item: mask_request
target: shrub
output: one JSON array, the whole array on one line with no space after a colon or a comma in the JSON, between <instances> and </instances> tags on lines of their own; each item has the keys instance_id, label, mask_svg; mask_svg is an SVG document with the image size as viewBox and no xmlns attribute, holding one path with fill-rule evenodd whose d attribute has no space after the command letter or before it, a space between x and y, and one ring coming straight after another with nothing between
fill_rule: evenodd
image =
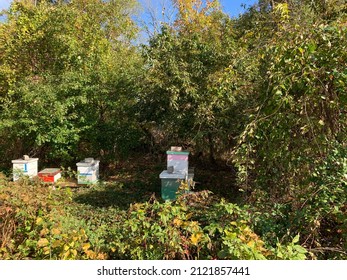
<instances>
[{"instance_id":1,"label":"shrub","mask_svg":"<svg viewBox=\"0 0 347 280\"><path fill-rule=\"evenodd\" d=\"M150 202L133 204L124 220L120 222L114 235L114 241L112 242L113 258L130 259L292 259L305 259L306 250L297 244L298 236L289 245L285 246L279 243L275 248L270 247L251 229L250 217L246 208L244 209L234 204L223 201L216 202L206 190L198 193L191 193L180 195L176 201L160 203L153 197Z\"/></svg>"},{"instance_id":2,"label":"shrub","mask_svg":"<svg viewBox=\"0 0 347 280\"><path fill-rule=\"evenodd\" d=\"M17 182L7 182L1 184L0 189L0 259L99 259L105 258L104 255L93 250L87 233L89 233L88 227L85 223L70 215L66 211L65 205L71 200L71 191L68 189L55 189L44 184L39 181L35 182L26 179L22 179Z\"/></svg>"}]
</instances>

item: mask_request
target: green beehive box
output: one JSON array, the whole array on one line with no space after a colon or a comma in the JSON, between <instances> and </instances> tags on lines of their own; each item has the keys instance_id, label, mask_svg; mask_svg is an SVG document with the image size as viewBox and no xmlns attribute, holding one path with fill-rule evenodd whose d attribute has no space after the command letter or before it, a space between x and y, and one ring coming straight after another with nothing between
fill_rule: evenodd
<instances>
[{"instance_id":1,"label":"green beehive box","mask_svg":"<svg viewBox=\"0 0 347 280\"><path fill-rule=\"evenodd\" d=\"M193 174L189 174L187 178L185 173L168 173L166 169L160 174L161 184L161 196L163 200L175 200L176 198L176 194L181 183L183 181L186 179L193 179Z\"/></svg>"}]
</instances>

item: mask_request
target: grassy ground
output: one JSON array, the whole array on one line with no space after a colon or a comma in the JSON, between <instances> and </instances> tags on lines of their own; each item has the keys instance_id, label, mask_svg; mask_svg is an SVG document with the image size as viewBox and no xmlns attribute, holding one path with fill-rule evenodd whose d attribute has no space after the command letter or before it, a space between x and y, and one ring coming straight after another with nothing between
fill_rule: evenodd
<instances>
[{"instance_id":1,"label":"grassy ground","mask_svg":"<svg viewBox=\"0 0 347 280\"><path fill-rule=\"evenodd\" d=\"M147 202L153 197L157 200L162 201L161 196L161 182L158 175L166 168L166 162L148 157L141 158L135 158L112 165L106 166L101 166L101 183L91 186L81 186L72 188L72 200L68 206L72 215L84 220L88 221L96 227L102 224L110 225L115 221L125 215L131 204ZM193 191L209 190L218 197L222 197L231 202L236 202L241 200L238 192L234 185L234 177L232 171L228 168L202 167L198 165L195 168L195 179L196 183Z\"/></svg>"},{"instance_id":2,"label":"grassy ground","mask_svg":"<svg viewBox=\"0 0 347 280\"><path fill-rule=\"evenodd\" d=\"M111 164L105 165L101 160L100 167L100 178L101 184L89 187L77 186L76 180L67 178L63 181L59 182L58 186L71 187L73 191L76 203L98 207L105 207L114 206L124 210L132 203L143 202L148 201L153 194L159 201L161 198L161 183L159 175L162 171L166 169L166 159L165 155L159 158L148 155L139 155L138 157L134 157ZM194 178L195 184L194 191L208 190L230 202L241 202L240 195L235 182L235 171L224 163L213 165L206 164L206 161L202 162L198 162L190 159L189 166L195 168L195 174ZM12 172L6 169L3 173L10 177ZM70 175L74 172L70 171Z\"/></svg>"},{"instance_id":3,"label":"grassy ground","mask_svg":"<svg viewBox=\"0 0 347 280\"><path fill-rule=\"evenodd\" d=\"M135 158L102 168L101 175L102 183L95 187L74 189L76 203L98 207L117 207L122 210L127 209L131 203L136 203L148 201L154 195L159 201L161 198L161 182L159 178L159 174L166 169L166 162L147 157ZM194 191L209 190L220 197L224 197L227 201L235 202L239 200L239 192L235 187L234 174L231 168L224 167L220 168L195 166L195 174L194 178L195 184Z\"/></svg>"}]
</instances>

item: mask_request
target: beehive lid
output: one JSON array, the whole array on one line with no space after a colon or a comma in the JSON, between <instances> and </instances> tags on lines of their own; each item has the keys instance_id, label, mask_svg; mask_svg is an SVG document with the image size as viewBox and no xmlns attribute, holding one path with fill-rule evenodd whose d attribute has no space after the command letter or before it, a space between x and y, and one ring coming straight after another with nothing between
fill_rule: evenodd
<instances>
[{"instance_id":1,"label":"beehive lid","mask_svg":"<svg viewBox=\"0 0 347 280\"><path fill-rule=\"evenodd\" d=\"M30 158L26 159L20 158L21 159L16 159L11 161L12 163L17 164L23 164L33 162L38 161L38 158Z\"/></svg>"},{"instance_id":2,"label":"beehive lid","mask_svg":"<svg viewBox=\"0 0 347 280\"><path fill-rule=\"evenodd\" d=\"M85 159L77 163L76 165L80 167L84 167L91 166L95 165L99 163L99 160L94 160L94 158L85 158Z\"/></svg>"},{"instance_id":3,"label":"beehive lid","mask_svg":"<svg viewBox=\"0 0 347 280\"><path fill-rule=\"evenodd\" d=\"M184 179L186 178L186 174L184 173L178 172L168 173L167 170L165 170L161 172L159 176L160 179Z\"/></svg>"},{"instance_id":4,"label":"beehive lid","mask_svg":"<svg viewBox=\"0 0 347 280\"><path fill-rule=\"evenodd\" d=\"M62 171L58 168L47 168L45 169L44 169L37 174L39 175L50 176L54 176Z\"/></svg>"}]
</instances>

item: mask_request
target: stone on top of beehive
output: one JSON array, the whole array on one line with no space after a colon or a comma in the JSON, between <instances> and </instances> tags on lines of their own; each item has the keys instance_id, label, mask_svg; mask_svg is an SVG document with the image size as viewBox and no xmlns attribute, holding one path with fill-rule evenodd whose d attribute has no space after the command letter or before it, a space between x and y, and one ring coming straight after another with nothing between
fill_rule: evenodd
<instances>
[{"instance_id":1,"label":"stone on top of beehive","mask_svg":"<svg viewBox=\"0 0 347 280\"><path fill-rule=\"evenodd\" d=\"M182 151L182 147L176 146L171 146L170 150L173 151L177 152L181 152Z\"/></svg>"}]
</instances>

